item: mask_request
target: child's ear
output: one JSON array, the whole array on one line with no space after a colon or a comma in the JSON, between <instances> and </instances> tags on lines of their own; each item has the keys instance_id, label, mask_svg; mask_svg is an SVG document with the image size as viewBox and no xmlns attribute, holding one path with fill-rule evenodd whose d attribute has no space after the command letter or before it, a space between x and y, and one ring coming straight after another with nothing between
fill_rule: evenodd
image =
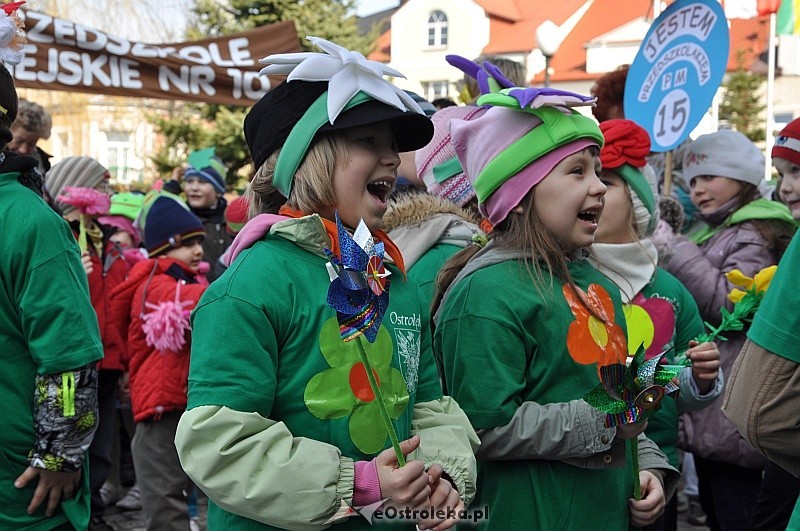
<instances>
[{"instance_id":1,"label":"child's ear","mask_svg":"<svg viewBox=\"0 0 800 531\"><path fill-rule=\"evenodd\" d=\"M524 210L522 206L520 205L518 205L512 209L512 212L521 215L524 213Z\"/></svg>"}]
</instances>

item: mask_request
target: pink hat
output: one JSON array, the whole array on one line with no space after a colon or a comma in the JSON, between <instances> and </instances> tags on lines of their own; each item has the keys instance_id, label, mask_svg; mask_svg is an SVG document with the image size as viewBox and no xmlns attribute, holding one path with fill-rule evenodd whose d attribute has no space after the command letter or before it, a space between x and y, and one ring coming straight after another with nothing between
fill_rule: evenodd
<instances>
[{"instance_id":1,"label":"pink hat","mask_svg":"<svg viewBox=\"0 0 800 531\"><path fill-rule=\"evenodd\" d=\"M528 133L542 124L542 119L535 114L502 107L493 107L473 121L455 120L450 122L452 141L459 160L474 187L479 176L488 182L486 197L479 195L481 213L494 225L503 221L533 187L546 177L563 159L592 145L599 146L602 142L594 138L602 135L595 124L596 134L576 132L574 126L565 133L558 129L546 130L547 146L537 146L544 153L530 163L521 158L518 168L503 175L481 175L483 170L510 146L517 144ZM570 122L582 119L579 114L549 117L552 122Z\"/></svg>"},{"instance_id":2,"label":"pink hat","mask_svg":"<svg viewBox=\"0 0 800 531\"><path fill-rule=\"evenodd\" d=\"M141 238L138 230L134 226L132 222L128 217L120 215L114 215L112 216L102 216L98 218L98 222L105 225L114 227L130 234L132 238L134 246L138 247L141 243Z\"/></svg>"},{"instance_id":3,"label":"pink hat","mask_svg":"<svg viewBox=\"0 0 800 531\"><path fill-rule=\"evenodd\" d=\"M442 109L435 113L431 118L434 128L433 139L424 147L416 151L415 158L419 178L423 180L430 194L450 200L460 206L463 206L476 196L473 187L460 164L451 141L450 126L450 121L456 119L470 121L486 113L487 107L463 106L454 106Z\"/></svg>"}]
</instances>

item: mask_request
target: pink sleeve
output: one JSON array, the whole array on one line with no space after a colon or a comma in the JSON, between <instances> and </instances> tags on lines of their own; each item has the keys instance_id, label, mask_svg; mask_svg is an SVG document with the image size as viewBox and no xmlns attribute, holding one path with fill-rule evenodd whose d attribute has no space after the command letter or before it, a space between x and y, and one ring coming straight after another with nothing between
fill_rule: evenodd
<instances>
[{"instance_id":1,"label":"pink sleeve","mask_svg":"<svg viewBox=\"0 0 800 531\"><path fill-rule=\"evenodd\" d=\"M376 464L374 459L370 461L356 461L354 464L354 482L353 505L359 507L365 506L381 501L382 497Z\"/></svg>"}]
</instances>

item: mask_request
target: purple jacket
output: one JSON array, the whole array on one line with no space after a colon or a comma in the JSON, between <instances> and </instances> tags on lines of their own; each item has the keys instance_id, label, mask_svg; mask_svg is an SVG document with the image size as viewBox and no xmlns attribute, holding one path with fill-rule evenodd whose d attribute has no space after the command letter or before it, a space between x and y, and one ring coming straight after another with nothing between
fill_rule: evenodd
<instances>
[{"instance_id":1,"label":"purple jacket","mask_svg":"<svg viewBox=\"0 0 800 531\"><path fill-rule=\"evenodd\" d=\"M682 236L678 237L673 256L665 268L680 280L694 297L704 320L716 325L720 323L720 306L732 310L734 304L726 297L734 286L725 278L725 273L737 268L746 276L752 277L763 268L778 263L777 255L766 247L766 242L751 222L746 221L723 229L699 246ZM701 457L754 469L762 468L765 461L739 433L735 426L722 414L721 407L723 399L722 395L707 408L683 414L681 429L681 446ZM732 366L746 339L745 332L726 334L728 341L718 342L723 374L731 374Z\"/></svg>"}]
</instances>

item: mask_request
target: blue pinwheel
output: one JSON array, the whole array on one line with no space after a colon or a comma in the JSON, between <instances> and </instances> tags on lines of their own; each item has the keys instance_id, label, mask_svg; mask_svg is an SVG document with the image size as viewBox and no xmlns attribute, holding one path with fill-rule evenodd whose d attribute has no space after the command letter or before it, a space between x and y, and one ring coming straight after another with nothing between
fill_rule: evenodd
<instances>
[{"instance_id":1,"label":"blue pinwheel","mask_svg":"<svg viewBox=\"0 0 800 531\"><path fill-rule=\"evenodd\" d=\"M370 343L374 343L384 314L389 304L389 273L384 266L384 244L380 242L375 243L367 227L361 221L352 237L343 226L337 214L336 218L341 255L340 259L328 250L329 264L328 268L331 281L327 296L327 304L336 310L342 339L350 342L362 333Z\"/></svg>"}]
</instances>

